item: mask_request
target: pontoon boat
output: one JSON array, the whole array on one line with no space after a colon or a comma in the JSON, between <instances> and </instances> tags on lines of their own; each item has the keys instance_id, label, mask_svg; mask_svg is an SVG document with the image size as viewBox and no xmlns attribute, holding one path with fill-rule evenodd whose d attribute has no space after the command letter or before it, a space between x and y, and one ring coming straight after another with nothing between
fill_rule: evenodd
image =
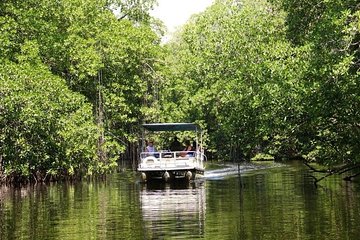
<instances>
[{"instance_id":1,"label":"pontoon boat","mask_svg":"<svg viewBox=\"0 0 360 240\"><path fill-rule=\"evenodd\" d=\"M151 132L172 131L193 131L196 135L196 146L193 146L195 151L172 151L168 149L161 150L157 150L157 152L152 152L144 151L140 153L140 162L137 169L141 174L141 179L145 182L154 179L162 179L166 181L182 178L188 180L192 180L203 175L204 173L204 160L205 156L203 151L202 142L202 133L201 129L197 124L189 123L152 123L150 124L143 124L144 129ZM142 149L146 149L143 146Z\"/></svg>"}]
</instances>

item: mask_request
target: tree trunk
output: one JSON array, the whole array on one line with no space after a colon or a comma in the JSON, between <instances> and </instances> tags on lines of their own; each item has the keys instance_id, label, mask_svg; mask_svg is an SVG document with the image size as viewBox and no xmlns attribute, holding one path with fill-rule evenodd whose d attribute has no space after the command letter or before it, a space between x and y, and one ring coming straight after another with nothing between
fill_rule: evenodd
<instances>
[{"instance_id":1,"label":"tree trunk","mask_svg":"<svg viewBox=\"0 0 360 240\"><path fill-rule=\"evenodd\" d=\"M100 70L98 74L98 98L97 117L97 121L99 132L99 136L97 145L99 161L104 162L106 161L107 157L106 158L106 153L104 150L105 137L104 136L104 108L102 98L102 91L101 93L102 87L102 70Z\"/></svg>"},{"instance_id":2,"label":"tree trunk","mask_svg":"<svg viewBox=\"0 0 360 240\"><path fill-rule=\"evenodd\" d=\"M2 177L3 173L3 169L2 166L3 168L2 156L1 154L0 157L0 180ZM0 181L1 183L1 179Z\"/></svg>"}]
</instances>

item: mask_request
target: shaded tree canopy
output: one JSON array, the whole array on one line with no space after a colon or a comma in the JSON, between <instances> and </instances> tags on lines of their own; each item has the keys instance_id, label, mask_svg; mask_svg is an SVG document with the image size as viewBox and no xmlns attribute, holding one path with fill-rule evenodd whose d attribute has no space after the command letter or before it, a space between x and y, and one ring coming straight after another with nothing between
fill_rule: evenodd
<instances>
[{"instance_id":1,"label":"shaded tree canopy","mask_svg":"<svg viewBox=\"0 0 360 240\"><path fill-rule=\"evenodd\" d=\"M207 150L214 158L228 160L249 160L260 154L277 159L301 158L308 162L316 162L331 167L342 165L355 169L360 163L359 79L360 5L356 0L301 1L289 0L218 0L202 13L193 16L168 44L160 45L161 24L148 14L157 1L109 0L48 0L34 1L3 0L0 4L0 79L0 127L0 171L7 176L22 176L38 178L103 173L114 169L120 154L129 149L139 136L138 124L145 122L196 122L206 129Z\"/></svg>"},{"instance_id":2,"label":"shaded tree canopy","mask_svg":"<svg viewBox=\"0 0 360 240\"><path fill-rule=\"evenodd\" d=\"M354 1L321 1L316 4L310 1L275 0L271 1L225 1L218 1L203 13L197 15L179 32L177 38L168 44L168 69L163 70L163 75L169 79L164 88L162 107L172 118L191 121L198 120L208 131L208 140L209 148L218 153L218 157L249 159L257 153L268 154L276 158L297 157L331 166L339 164L354 164L359 163L359 55L359 4Z\"/></svg>"},{"instance_id":3,"label":"shaded tree canopy","mask_svg":"<svg viewBox=\"0 0 360 240\"><path fill-rule=\"evenodd\" d=\"M153 80L154 64L160 51L160 38L152 29L153 22L149 16L148 11L155 1L62 0L58 1L43 0L39 1L27 1L5 0L0 3L0 60L5 63L1 66L1 76L2 86L0 93L6 97L1 99L0 106L2 117L1 148L2 171L7 175L31 176L38 180L47 175L57 176L82 175L107 172L115 167L120 153L124 151L128 141L136 140L136 125L143 120L143 102L147 101L148 84ZM38 109L40 115L25 114L32 124L30 130L20 115L28 109ZM7 132L5 128L10 128L7 121L15 121L20 129ZM70 119L72 111L85 119ZM26 129L28 136L24 141L21 134L16 134ZM68 100L61 96L57 97L58 91L67 93ZM22 140L26 154L17 148ZM45 128L53 121L58 121L52 129ZM12 104L16 104L16 113L12 119L9 114L15 111ZM16 95L19 103L11 101ZM29 90L28 95L20 92ZM44 115L48 121L41 120ZM51 99L46 94L54 95ZM65 127L67 123L73 127ZM43 107L49 105L49 109Z\"/></svg>"}]
</instances>

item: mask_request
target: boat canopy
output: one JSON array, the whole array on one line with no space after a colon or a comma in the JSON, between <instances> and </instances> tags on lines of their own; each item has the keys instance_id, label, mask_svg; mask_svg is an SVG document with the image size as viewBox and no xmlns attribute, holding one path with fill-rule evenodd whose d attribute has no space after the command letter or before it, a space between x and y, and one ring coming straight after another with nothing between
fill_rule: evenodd
<instances>
[{"instance_id":1,"label":"boat canopy","mask_svg":"<svg viewBox=\"0 0 360 240\"><path fill-rule=\"evenodd\" d=\"M192 123L150 123L148 124L144 124L142 125L146 130L151 131L200 131L201 129L199 125Z\"/></svg>"}]
</instances>

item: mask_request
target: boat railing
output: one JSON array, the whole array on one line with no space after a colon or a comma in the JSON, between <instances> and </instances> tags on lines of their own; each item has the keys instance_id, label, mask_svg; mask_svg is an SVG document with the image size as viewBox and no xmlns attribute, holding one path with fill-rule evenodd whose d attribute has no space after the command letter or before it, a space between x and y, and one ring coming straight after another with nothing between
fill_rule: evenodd
<instances>
[{"instance_id":1,"label":"boat railing","mask_svg":"<svg viewBox=\"0 0 360 240\"><path fill-rule=\"evenodd\" d=\"M161 151L159 152L141 152L140 156L142 160L143 159L149 156L153 156L153 157L161 159L164 158L171 158L182 159L191 157L195 157L201 152L191 151Z\"/></svg>"},{"instance_id":2,"label":"boat railing","mask_svg":"<svg viewBox=\"0 0 360 240\"><path fill-rule=\"evenodd\" d=\"M151 168L155 167L156 168L160 168L176 166L176 167L185 166L194 166L203 167L203 154L199 151L161 151L157 152L140 152L141 163L138 165L142 168L150 167Z\"/></svg>"}]
</instances>

